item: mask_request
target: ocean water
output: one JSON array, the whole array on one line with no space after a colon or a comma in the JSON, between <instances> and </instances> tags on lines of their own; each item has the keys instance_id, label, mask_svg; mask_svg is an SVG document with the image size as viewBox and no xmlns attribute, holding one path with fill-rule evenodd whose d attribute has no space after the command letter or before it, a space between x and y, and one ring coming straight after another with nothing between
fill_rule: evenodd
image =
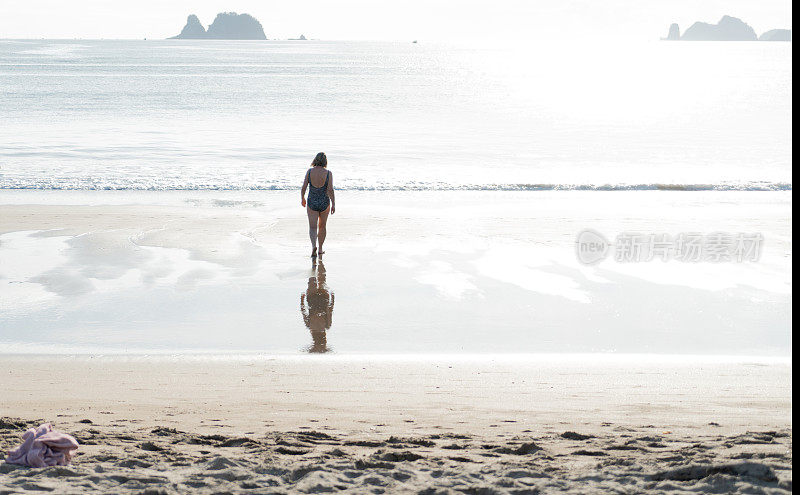
<instances>
[{"instance_id":1,"label":"ocean water","mask_svg":"<svg viewBox=\"0 0 800 495\"><path fill-rule=\"evenodd\" d=\"M402 43L302 42L0 40L0 353L303 353L445 355L561 353L791 355L792 249L792 51L789 43L691 43L502 45L475 47ZM765 239L762 258L750 263L606 262L586 267L575 258L575 235L589 227L614 240L618 234L759 233ZM330 220L324 268L310 263L306 216L296 194L308 165L317 151L326 151L338 191L337 214Z\"/></svg>"},{"instance_id":2,"label":"ocean water","mask_svg":"<svg viewBox=\"0 0 800 495\"><path fill-rule=\"evenodd\" d=\"M339 189L730 189L791 190L792 56L790 43L666 43L573 45L560 41L530 46L465 47L429 44L312 41L304 42L0 40L0 189L295 189L315 152L326 151Z\"/></svg>"}]
</instances>

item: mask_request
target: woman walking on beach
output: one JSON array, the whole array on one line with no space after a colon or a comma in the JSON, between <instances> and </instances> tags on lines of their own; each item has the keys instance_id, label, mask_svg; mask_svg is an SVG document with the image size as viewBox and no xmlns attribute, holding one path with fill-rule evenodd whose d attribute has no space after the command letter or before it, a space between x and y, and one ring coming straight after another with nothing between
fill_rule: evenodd
<instances>
[{"instance_id":1,"label":"woman walking on beach","mask_svg":"<svg viewBox=\"0 0 800 495\"><path fill-rule=\"evenodd\" d=\"M323 252L323 246L326 236L326 226L328 214L335 214L335 199L332 175L327 169L327 158L324 152L320 152L315 157L310 168L306 173L301 192L301 205L306 207L309 223L309 234L312 246L311 258L316 258L318 254L321 260ZM306 199L306 188L310 188L307 201Z\"/></svg>"}]
</instances>

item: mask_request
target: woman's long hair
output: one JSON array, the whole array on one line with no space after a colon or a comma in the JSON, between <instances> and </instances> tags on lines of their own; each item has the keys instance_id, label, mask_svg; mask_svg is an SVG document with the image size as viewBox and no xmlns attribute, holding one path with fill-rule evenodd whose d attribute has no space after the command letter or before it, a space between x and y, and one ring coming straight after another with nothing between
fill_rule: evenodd
<instances>
[{"instance_id":1,"label":"woman's long hair","mask_svg":"<svg viewBox=\"0 0 800 495\"><path fill-rule=\"evenodd\" d=\"M327 167L327 158L324 152L319 152L315 157L313 161L312 162L312 166L315 167L321 166L322 167Z\"/></svg>"}]
</instances>

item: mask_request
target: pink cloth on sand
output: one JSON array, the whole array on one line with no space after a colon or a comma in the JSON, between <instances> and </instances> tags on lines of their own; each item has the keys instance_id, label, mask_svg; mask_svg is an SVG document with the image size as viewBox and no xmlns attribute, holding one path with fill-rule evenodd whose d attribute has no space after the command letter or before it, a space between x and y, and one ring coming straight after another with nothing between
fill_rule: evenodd
<instances>
[{"instance_id":1,"label":"pink cloth on sand","mask_svg":"<svg viewBox=\"0 0 800 495\"><path fill-rule=\"evenodd\" d=\"M68 464L72 458L73 452L79 445L75 438L70 435L52 429L51 424L43 424L35 429L29 428L23 436L23 444L9 452L5 462L12 464L16 464L34 467L43 467Z\"/></svg>"}]
</instances>

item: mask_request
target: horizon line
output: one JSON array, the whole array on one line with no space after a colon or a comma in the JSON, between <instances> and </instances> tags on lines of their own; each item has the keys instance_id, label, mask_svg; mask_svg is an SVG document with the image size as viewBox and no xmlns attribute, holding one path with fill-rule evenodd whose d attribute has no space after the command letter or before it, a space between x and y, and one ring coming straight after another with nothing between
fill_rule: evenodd
<instances>
[{"instance_id":1,"label":"horizon line","mask_svg":"<svg viewBox=\"0 0 800 495\"><path fill-rule=\"evenodd\" d=\"M308 38L304 40L297 38L268 38L264 40L234 39L180 39L173 37L162 38L160 37L138 37L110 38L57 37L53 38L43 37L32 37L10 38L0 37L0 41L94 41L168 41L166 40L197 42L214 41L251 41L255 42L274 41L355 41L378 42L396 42L401 43L417 41L420 39L409 38L408 40L404 39L384 39L350 38ZM426 40L430 42L440 43L449 41L437 40Z\"/></svg>"}]
</instances>

